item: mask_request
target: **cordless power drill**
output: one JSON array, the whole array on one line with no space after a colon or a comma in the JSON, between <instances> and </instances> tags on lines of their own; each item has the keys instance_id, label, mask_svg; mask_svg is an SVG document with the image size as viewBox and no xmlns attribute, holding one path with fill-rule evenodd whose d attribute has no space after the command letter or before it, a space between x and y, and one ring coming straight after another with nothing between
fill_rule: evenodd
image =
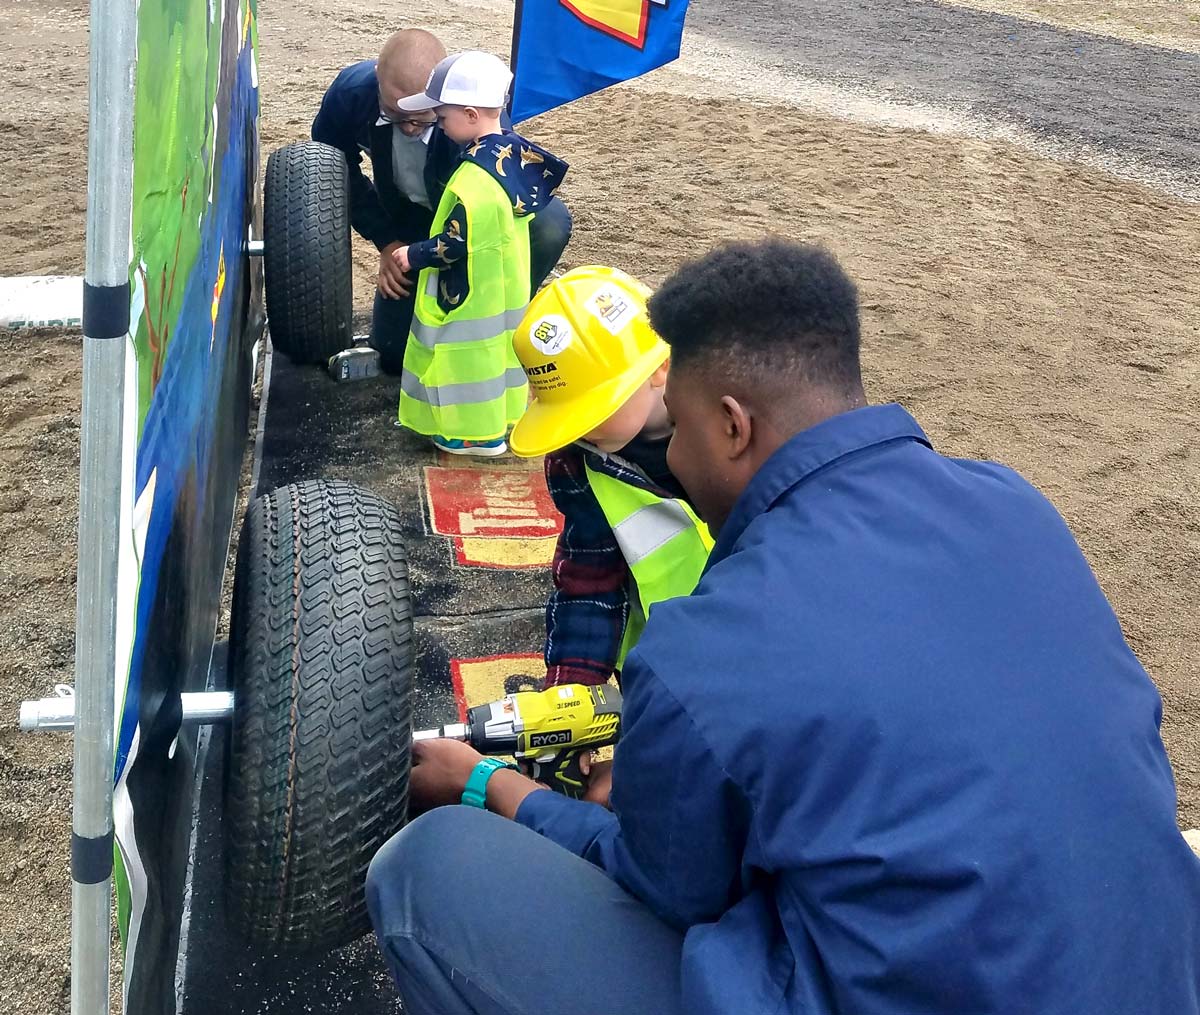
<instances>
[{"instance_id":1,"label":"cordless power drill","mask_svg":"<svg viewBox=\"0 0 1200 1015\"><path fill-rule=\"evenodd\" d=\"M620 735L621 695L612 685L565 684L540 691L523 691L510 694L500 700L468 709L467 722L450 724L437 729L413 732L413 741L443 738L464 741L484 755L511 755L535 779L572 798L582 798L588 785L580 765L581 753L614 744Z\"/></svg>"}]
</instances>

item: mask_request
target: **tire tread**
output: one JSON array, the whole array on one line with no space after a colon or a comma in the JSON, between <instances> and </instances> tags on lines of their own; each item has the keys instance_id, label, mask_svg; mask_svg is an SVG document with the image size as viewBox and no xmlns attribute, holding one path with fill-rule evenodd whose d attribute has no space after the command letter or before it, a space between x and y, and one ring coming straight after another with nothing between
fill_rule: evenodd
<instances>
[{"instance_id":1,"label":"tire tread","mask_svg":"<svg viewBox=\"0 0 1200 1015\"><path fill-rule=\"evenodd\" d=\"M239 547L231 639L236 705L230 743L225 805L227 906L236 924L252 939L290 950L329 949L351 941L369 929L363 889L367 867L378 848L402 825L406 814L411 731L410 701L414 660L408 574L399 514L392 505L347 483L311 481L287 486L257 499L247 513Z\"/></svg>"},{"instance_id":2,"label":"tire tread","mask_svg":"<svg viewBox=\"0 0 1200 1015\"><path fill-rule=\"evenodd\" d=\"M268 325L273 344L298 364L324 364L329 358L352 344L352 271L348 172L344 154L335 147L305 140L276 149L268 158L264 189L264 263Z\"/></svg>"}]
</instances>

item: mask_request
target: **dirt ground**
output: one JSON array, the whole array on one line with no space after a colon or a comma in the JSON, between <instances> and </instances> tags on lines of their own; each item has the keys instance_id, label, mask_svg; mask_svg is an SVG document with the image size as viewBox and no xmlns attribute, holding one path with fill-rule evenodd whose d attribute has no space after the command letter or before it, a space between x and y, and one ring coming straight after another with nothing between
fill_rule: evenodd
<instances>
[{"instance_id":1,"label":"dirt ground","mask_svg":"<svg viewBox=\"0 0 1200 1015\"><path fill-rule=\"evenodd\" d=\"M612 263L656 283L680 261L722 240L778 233L829 244L862 285L865 365L873 398L902 401L944 452L997 459L1017 467L1051 497L1070 523L1164 699L1163 732L1178 781L1181 825L1200 826L1200 548L1200 207L1095 170L1053 161L999 143L860 124L736 100L699 77L674 75L668 90L659 74L546 115L525 129L573 164L563 194L575 213L575 235L564 264ZM21 1013L66 1011L70 739L22 735L15 730L18 702L71 680L80 366L77 339L25 334L0 337L0 782L0 1008ZM82 271L85 200L86 6L8 0L0 49L0 275ZM509 14L487 0L465 4L418 1L384 10L364 0L299 0L260 11L263 152L305 135L323 90L342 65L375 53L387 27L435 26L450 48L508 49ZM1200 51L1200 17L1191 4L972 0L960 4ZM356 305L369 309L374 255L363 243L356 248Z\"/></svg>"},{"instance_id":2,"label":"dirt ground","mask_svg":"<svg viewBox=\"0 0 1200 1015\"><path fill-rule=\"evenodd\" d=\"M1147 4L1141 0L1107 0L1101 3L1072 0L944 0L949 4L1002 14L1146 44L1200 53L1200 5L1184 0L1171 3L1152 2Z\"/></svg>"},{"instance_id":3,"label":"dirt ground","mask_svg":"<svg viewBox=\"0 0 1200 1015\"><path fill-rule=\"evenodd\" d=\"M43 739L20 735L15 728L20 700L51 694L54 683L73 682L74 602L81 365L78 340L51 336L12 336L0 333L0 784L0 955L0 998L19 997L35 986L44 1011L57 1010L69 1002L67 936L70 906L69 823L71 788L71 744L69 739Z\"/></svg>"}]
</instances>

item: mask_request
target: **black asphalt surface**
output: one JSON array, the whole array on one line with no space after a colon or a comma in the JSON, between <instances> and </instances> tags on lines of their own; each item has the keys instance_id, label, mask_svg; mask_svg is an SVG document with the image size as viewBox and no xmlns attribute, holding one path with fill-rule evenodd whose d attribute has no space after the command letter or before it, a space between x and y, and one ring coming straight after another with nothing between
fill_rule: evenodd
<instances>
[{"instance_id":1,"label":"black asphalt surface","mask_svg":"<svg viewBox=\"0 0 1200 1015\"><path fill-rule=\"evenodd\" d=\"M397 506L403 518L416 616L421 617L469 616L498 609L543 609L550 586L548 570L486 570L456 566L449 540L429 536L423 469L442 465L429 442L395 426L399 378L383 376L339 385L316 367L297 367L278 354L272 360L272 376L264 429L259 489L263 493L295 480L320 478L348 481L377 493ZM494 468L515 464L511 457L505 457Z\"/></svg>"},{"instance_id":2,"label":"black asphalt surface","mask_svg":"<svg viewBox=\"0 0 1200 1015\"><path fill-rule=\"evenodd\" d=\"M761 52L765 72L776 69L892 101L927 104L988 122L1012 125L1070 149L1081 146L1137 160L1161 170L1191 188L1200 188L1200 55L1125 42L938 3L885 0L695 0L688 14L688 30Z\"/></svg>"}]
</instances>

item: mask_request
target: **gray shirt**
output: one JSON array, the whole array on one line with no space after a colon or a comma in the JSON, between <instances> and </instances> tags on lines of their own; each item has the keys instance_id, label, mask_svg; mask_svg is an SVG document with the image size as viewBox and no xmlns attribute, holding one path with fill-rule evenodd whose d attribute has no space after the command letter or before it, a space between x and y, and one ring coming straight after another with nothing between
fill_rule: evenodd
<instances>
[{"instance_id":1,"label":"gray shirt","mask_svg":"<svg viewBox=\"0 0 1200 1015\"><path fill-rule=\"evenodd\" d=\"M407 136L398 126L393 125L392 136L392 161L393 179L400 193L416 204L432 209L424 178L424 170L428 153L427 144L431 131L426 131L421 135L414 137Z\"/></svg>"}]
</instances>

